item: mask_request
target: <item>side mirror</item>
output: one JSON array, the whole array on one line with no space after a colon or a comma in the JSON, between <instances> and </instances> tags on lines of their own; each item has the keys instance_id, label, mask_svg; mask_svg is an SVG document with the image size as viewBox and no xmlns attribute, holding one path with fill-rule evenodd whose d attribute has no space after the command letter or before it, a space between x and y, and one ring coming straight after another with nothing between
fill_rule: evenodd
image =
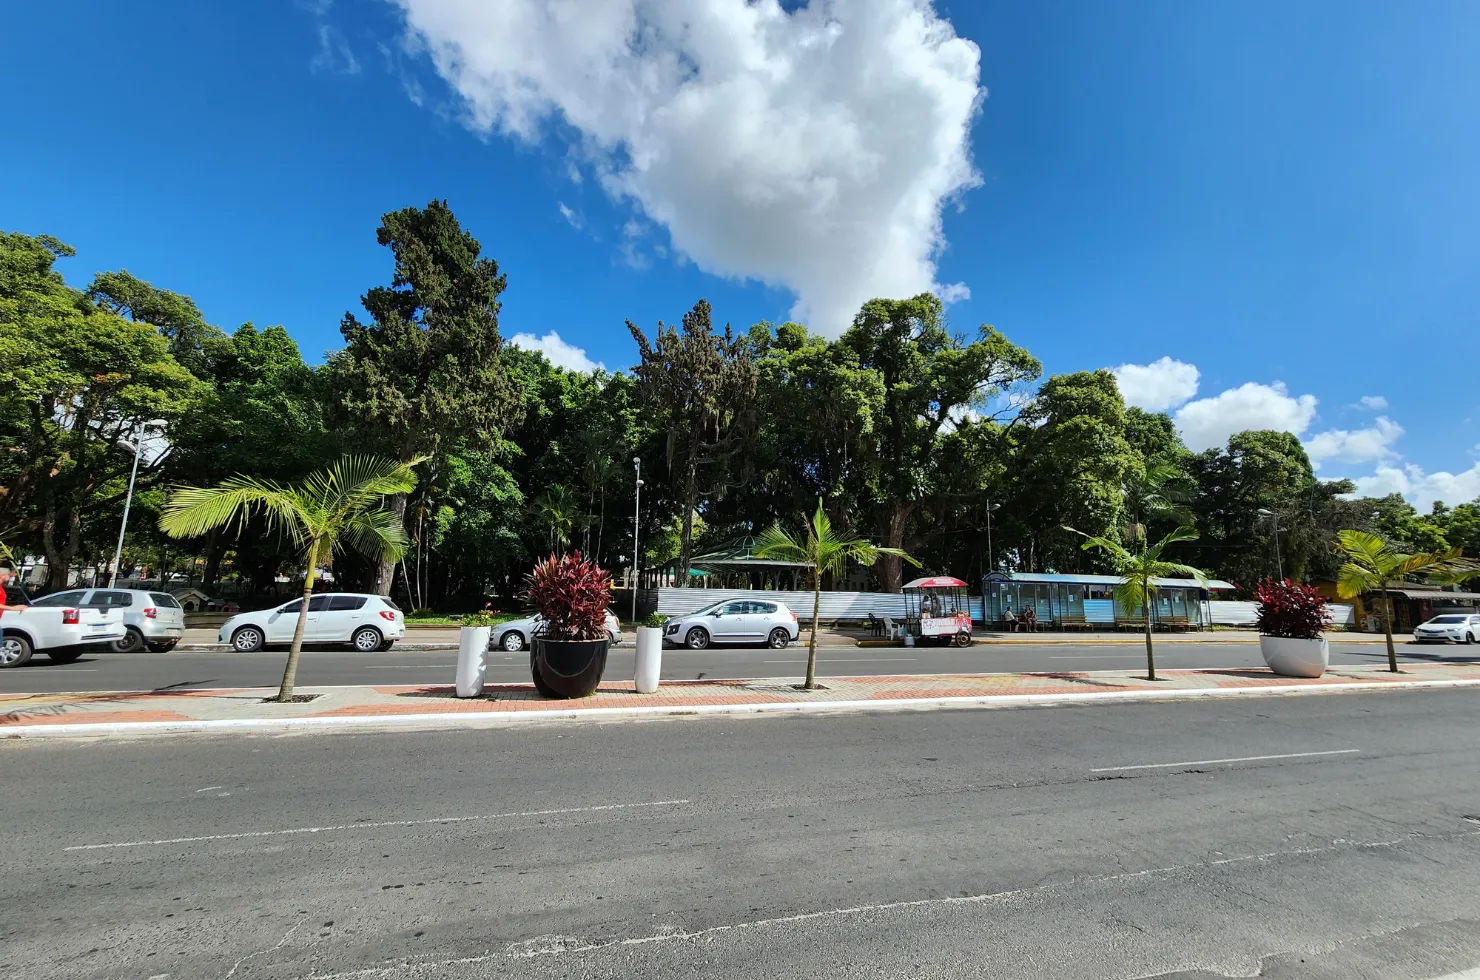
<instances>
[{"instance_id":1,"label":"side mirror","mask_svg":"<svg viewBox=\"0 0 1480 980\"><path fill-rule=\"evenodd\" d=\"M722 616L722 611L716 610L709 615L713 618L718 618Z\"/></svg>"}]
</instances>

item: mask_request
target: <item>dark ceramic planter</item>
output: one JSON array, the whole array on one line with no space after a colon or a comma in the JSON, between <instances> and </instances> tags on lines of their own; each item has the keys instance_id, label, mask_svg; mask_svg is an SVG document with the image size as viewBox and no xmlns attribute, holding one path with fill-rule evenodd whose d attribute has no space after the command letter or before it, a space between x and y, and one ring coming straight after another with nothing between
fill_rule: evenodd
<instances>
[{"instance_id":1,"label":"dark ceramic planter","mask_svg":"<svg viewBox=\"0 0 1480 980\"><path fill-rule=\"evenodd\" d=\"M595 692L606 666L609 643L607 639L584 641L559 641L536 637L532 645L531 670L536 688L546 696L560 698L578 698L588 696Z\"/></svg>"}]
</instances>

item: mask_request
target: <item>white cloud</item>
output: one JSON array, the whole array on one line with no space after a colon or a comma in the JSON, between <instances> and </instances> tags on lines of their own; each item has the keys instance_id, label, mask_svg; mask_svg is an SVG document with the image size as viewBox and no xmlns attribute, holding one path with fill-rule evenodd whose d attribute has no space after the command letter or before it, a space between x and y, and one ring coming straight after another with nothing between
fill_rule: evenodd
<instances>
[{"instance_id":1,"label":"white cloud","mask_svg":"<svg viewBox=\"0 0 1480 980\"><path fill-rule=\"evenodd\" d=\"M1379 465L1373 475L1355 479L1359 496L1382 496L1392 493L1400 493L1422 512L1429 512L1434 501L1441 500L1451 505L1468 502L1480 496L1480 463L1458 474L1446 472L1428 473L1414 463L1403 466Z\"/></svg>"},{"instance_id":2,"label":"white cloud","mask_svg":"<svg viewBox=\"0 0 1480 980\"><path fill-rule=\"evenodd\" d=\"M1376 396L1369 395L1359 398L1359 405L1364 408L1374 410L1383 410L1387 408L1389 404L1386 398L1380 395Z\"/></svg>"},{"instance_id":3,"label":"white cloud","mask_svg":"<svg viewBox=\"0 0 1480 980\"><path fill-rule=\"evenodd\" d=\"M337 74L354 75L360 73L360 66L344 35L333 25L326 23L318 23L317 30L319 48L310 62L310 69L316 72L324 71Z\"/></svg>"},{"instance_id":4,"label":"white cloud","mask_svg":"<svg viewBox=\"0 0 1480 980\"><path fill-rule=\"evenodd\" d=\"M1250 382L1212 397L1190 402L1177 411L1174 418L1186 444L1195 452L1225 445L1230 436L1244 430L1276 430L1301 435L1309 426L1315 415L1318 399L1308 394L1292 397L1282 383L1267 385Z\"/></svg>"},{"instance_id":5,"label":"white cloud","mask_svg":"<svg viewBox=\"0 0 1480 980\"><path fill-rule=\"evenodd\" d=\"M469 126L481 133L497 131L531 142L566 125L579 134L579 150L612 197L633 202L650 220L665 227L672 245L710 274L763 281L796 293L792 316L832 336L847 328L862 303L873 296L902 297L937 288L935 259L944 245L941 206L980 181L970 160L970 127L980 101L979 50L936 14L932 0L817 0L790 12L773 0L398 0L406 18L409 43L420 46L465 104Z\"/></svg>"},{"instance_id":6,"label":"white cloud","mask_svg":"<svg viewBox=\"0 0 1480 980\"><path fill-rule=\"evenodd\" d=\"M1308 454L1317 467L1323 461L1330 460L1351 463L1371 462L1392 459L1395 455L1393 445L1404 431L1400 425L1384 416L1378 416L1373 427L1356 430L1330 430L1314 435L1305 445Z\"/></svg>"},{"instance_id":7,"label":"white cloud","mask_svg":"<svg viewBox=\"0 0 1480 980\"><path fill-rule=\"evenodd\" d=\"M1194 365L1164 356L1158 360L1146 365L1122 364L1112 370L1126 404L1154 412L1165 411L1190 400L1198 392L1199 370Z\"/></svg>"},{"instance_id":8,"label":"white cloud","mask_svg":"<svg viewBox=\"0 0 1480 980\"><path fill-rule=\"evenodd\" d=\"M559 211L563 218L574 228L579 230L582 226L583 222L579 214L562 202L558 202Z\"/></svg>"},{"instance_id":9,"label":"white cloud","mask_svg":"<svg viewBox=\"0 0 1480 980\"><path fill-rule=\"evenodd\" d=\"M584 349L568 343L552 330L541 338L529 333L518 333L509 338L508 343L513 346L542 353L553 365L573 371L586 372L606 368L603 363L591 360Z\"/></svg>"},{"instance_id":10,"label":"white cloud","mask_svg":"<svg viewBox=\"0 0 1480 980\"><path fill-rule=\"evenodd\" d=\"M963 281L951 284L937 284L933 291L944 304L950 304L970 299L971 295L971 290Z\"/></svg>"}]
</instances>

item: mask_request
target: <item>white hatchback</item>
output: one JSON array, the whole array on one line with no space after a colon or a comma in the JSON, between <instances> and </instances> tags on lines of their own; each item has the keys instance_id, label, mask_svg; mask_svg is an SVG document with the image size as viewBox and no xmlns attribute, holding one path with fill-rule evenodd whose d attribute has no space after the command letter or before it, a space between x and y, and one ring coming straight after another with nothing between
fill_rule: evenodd
<instances>
[{"instance_id":1,"label":"white hatchback","mask_svg":"<svg viewBox=\"0 0 1480 980\"><path fill-rule=\"evenodd\" d=\"M694 650L702 650L714 643L762 643L774 649L785 648L799 639L799 625L796 615L783 603L778 601L734 598L717 602L687 615L670 618L664 625L664 642L681 645Z\"/></svg>"},{"instance_id":2,"label":"white hatchback","mask_svg":"<svg viewBox=\"0 0 1480 980\"><path fill-rule=\"evenodd\" d=\"M1480 640L1480 615L1470 614L1443 614L1432 618L1414 629L1414 637L1417 642L1437 641L1442 642L1452 641L1469 644Z\"/></svg>"},{"instance_id":3,"label":"white hatchback","mask_svg":"<svg viewBox=\"0 0 1480 980\"><path fill-rule=\"evenodd\" d=\"M490 637L490 647L503 649L508 652L518 652L527 648L531 640L542 633L544 628L544 620L538 613L532 616L503 623L493 628ZM622 645L622 636L619 621L609 609L605 615L605 625L610 645Z\"/></svg>"},{"instance_id":4,"label":"white hatchback","mask_svg":"<svg viewBox=\"0 0 1480 980\"><path fill-rule=\"evenodd\" d=\"M309 600L303 640L305 644L334 644L347 645L359 652L386 650L405 635L405 622L400 610L391 599L382 595L329 593L312 595ZM299 598L272 609L239 614L228 620L219 631L218 640L241 652L254 652L267 646L291 643L304 602Z\"/></svg>"}]
</instances>

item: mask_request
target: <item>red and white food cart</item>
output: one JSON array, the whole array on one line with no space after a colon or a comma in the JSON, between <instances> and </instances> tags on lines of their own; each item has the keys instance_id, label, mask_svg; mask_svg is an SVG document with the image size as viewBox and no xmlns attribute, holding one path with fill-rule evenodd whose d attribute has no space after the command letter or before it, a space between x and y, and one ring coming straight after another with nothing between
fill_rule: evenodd
<instances>
[{"instance_id":1,"label":"red and white food cart","mask_svg":"<svg viewBox=\"0 0 1480 980\"><path fill-rule=\"evenodd\" d=\"M967 582L946 575L915 579L903 587L906 607L905 633L916 642L947 644L963 647L971 643L972 627Z\"/></svg>"}]
</instances>

